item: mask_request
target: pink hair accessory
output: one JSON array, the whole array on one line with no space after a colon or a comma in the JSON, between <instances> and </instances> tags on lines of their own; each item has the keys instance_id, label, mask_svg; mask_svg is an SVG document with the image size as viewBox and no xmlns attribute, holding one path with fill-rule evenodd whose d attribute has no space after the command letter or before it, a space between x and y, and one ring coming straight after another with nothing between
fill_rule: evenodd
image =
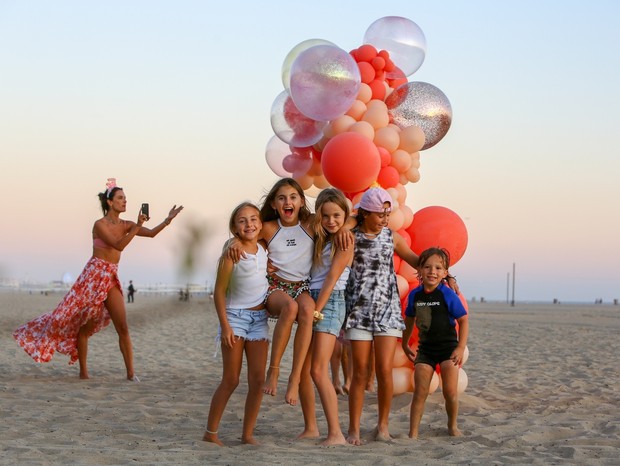
<instances>
[{"instance_id":1,"label":"pink hair accessory","mask_svg":"<svg viewBox=\"0 0 620 466\"><path fill-rule=\"evenodd\" d=\"M113 189L117 187L116 182L116 178L108 178L106 184L106 196L108 199Z\"/></svg>"}]
</instances>

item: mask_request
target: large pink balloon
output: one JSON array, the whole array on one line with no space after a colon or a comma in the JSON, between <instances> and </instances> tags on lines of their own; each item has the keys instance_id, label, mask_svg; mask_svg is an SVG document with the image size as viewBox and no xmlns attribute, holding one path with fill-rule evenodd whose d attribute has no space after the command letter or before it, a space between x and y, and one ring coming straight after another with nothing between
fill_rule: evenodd
<instances>
[{"instance_id":1,"label":"large pink balloon","mask_svg":"<svg viewBox=\"0 0 620 466\"><path fill-rule=\"evenodd\" d=\"M456 264L464 254L467 247L468 237L466 226L460 217L454 212L446 207L436 206L431 206L422 209L415 213L411 225L405 230L411 235L411 249L418 255L423 251L431 247L438 247L447 249L450 255L450 266Z\"/></svg>"},{"instance_id":2,"label":"large pink balloon","mask_svg":"<svg viewBox=\"0 0 620 466\"><path fill-rule=\"evenodd\" d=\"M350 108L357 96L361 82L360 72L356 62L350 54L336 46L326 45L316 45L301 52L293 62L290 75L290 93L294 103L302 113L313 120L324 121L332 120L344 114Z\"/></svg>"},{"instance_id":3,"label":"large pink balloon","mask_svg":"<svg viewBox=\"0 0 620 466\"><path fill-rule=\"evenodd\" d=\"M410 82L400 86L389 95L385 101L391 121L402 129L415 125L421 128L425 136L425 143L421 150L427 149L438 143L445 135L450 127L452 119L452 109L449 101L442 91L429 83L421 82Z\"/></svg>"},{"instance_id":4,"label":"large pink balloon","mask_svg":"<svg viewBox=\"0 0 620 466\"><path fill-rule=\"evenodd\" d=\"M406 18L397 16L388 16L379 19L372 23L367 30L364 36L364 43L372 45L379 50L383 49L388 51L391 59L396 66L402 70L405 76L409 76L419 69L424 61L426 50L426 39L420 27L414 22Z\"/></svg>"},{"instance_id":5,"label":"large pink balloon","mask_svg":"<svg viewBox=\"0 0 620 466\"><path fill-rule=\"evenodd\" d=\"M378 148L374 143L361 134L353 132L343 132L330 139L323 150L321 157L321 166L325 177L331 185L348 193L353 193L365 190L377 179L381 166L381 160Z\"/></svg>"},{"instance_id":6,"label":"large pink balloon","mask_svg":"<svg viewBox=\"0 0 620 466\"><path fill-rule=\"evenodd\" d=\"M328 122L312 120L300 112L287 92L283 91L275 99L271 109L271 124L275 134L283 141L295 147L307 147L312 145L319 141L323 136L323 129Z\"/></svg>"}]
</instances>

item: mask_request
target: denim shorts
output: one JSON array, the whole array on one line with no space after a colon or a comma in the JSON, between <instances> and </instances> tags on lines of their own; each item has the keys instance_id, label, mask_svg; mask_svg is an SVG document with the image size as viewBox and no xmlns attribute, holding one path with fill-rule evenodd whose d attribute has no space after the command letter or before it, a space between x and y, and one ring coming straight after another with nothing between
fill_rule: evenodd
<instances>
[{"instance_id":1,"label":"denim shorts","mask_svg":"<svg viewBox=\"0 0 620 466\"><path fill-rule=\"evenodd\" d=\"M333 290L328 301L322 310L324 318L314 323L313 332L328 333L337 337L340 333L345 317L346 310L344 294L344 290ZM310 290L311 297L316 301L319 295L320 290Z\"/></svg>"},{"instance_id":2,"label":"denim shorts","mask_svg":"<svg viewBox=\"0 0 620 466\"><path fill-rule=\"evenodd\" d=\"M264 340L269 341L269 336L268 315L266 310L227 309L226 312L228 322L235 336L243 338L247 341L257 341ZM218 331L218 340L221 335L221 326Z\"/></svg>"},{"instance_id":3,"label":"denim shorts","mask_svg":"<svg viewBox=\"0 0 620 466\"><path fill-rule=\"evenodd\" d=\"M350 328L345 331L345 337L347 340L360 341L372 341L375 337L388 336L400 338L402 337L402 330L390 328L383 332L375 332L368 330L354 328Z\"/></svg>"}]
</instances>

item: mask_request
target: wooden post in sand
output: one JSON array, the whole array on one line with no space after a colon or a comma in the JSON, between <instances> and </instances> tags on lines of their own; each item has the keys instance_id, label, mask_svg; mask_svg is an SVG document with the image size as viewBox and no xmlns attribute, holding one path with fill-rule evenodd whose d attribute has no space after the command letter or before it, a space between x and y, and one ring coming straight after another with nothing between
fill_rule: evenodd
<instances>
[{"instance_id":1,"label":"wooden post in sand","mask_svg":"<svg viewBox=\"0 0 620 466\"><path fill-rule=\"evenodd\" d=\"M513 263L512 282L512 295L511 306L514 307L515 305L515 273L516 263Z\"/></svg>"},{"instance_id":2,"label":"wooden post in sand","mask_svg":"<svg viewBox=\"0 0 620 466\"><path fill-rule=\"evenodd\" d=\"M509 296L510 286L510 272L508 272L507 274L507 278L506 295L506 303L509 304L510 302Z\"/></svg>"}]
</instances>

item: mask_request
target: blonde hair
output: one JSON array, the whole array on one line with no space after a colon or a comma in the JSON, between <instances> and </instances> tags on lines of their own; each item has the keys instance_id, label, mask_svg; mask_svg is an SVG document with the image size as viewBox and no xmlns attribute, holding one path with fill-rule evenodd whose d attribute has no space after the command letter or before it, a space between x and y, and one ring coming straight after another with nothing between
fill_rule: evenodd
<instances>
[{"instance_id":1,"label":"blonde hair","mask_svg":"<svg viewBox=\"0 0 620 466\"><path fill-rule=\"evenodd\" d=\"M327 188L320 192L315 202L315 215L313 227L315 238L313 260L313 265L323 265L322 256L323 250L326 244L332 236L322 227L322 207L326 202L331 202L337 205L344 211L345 215L344 221L346 221L350 213L349 205L346 198L342 192L335 188ZM331 254L334 255L336 249L332 248Z\"/></svg>"}]
</instances>

